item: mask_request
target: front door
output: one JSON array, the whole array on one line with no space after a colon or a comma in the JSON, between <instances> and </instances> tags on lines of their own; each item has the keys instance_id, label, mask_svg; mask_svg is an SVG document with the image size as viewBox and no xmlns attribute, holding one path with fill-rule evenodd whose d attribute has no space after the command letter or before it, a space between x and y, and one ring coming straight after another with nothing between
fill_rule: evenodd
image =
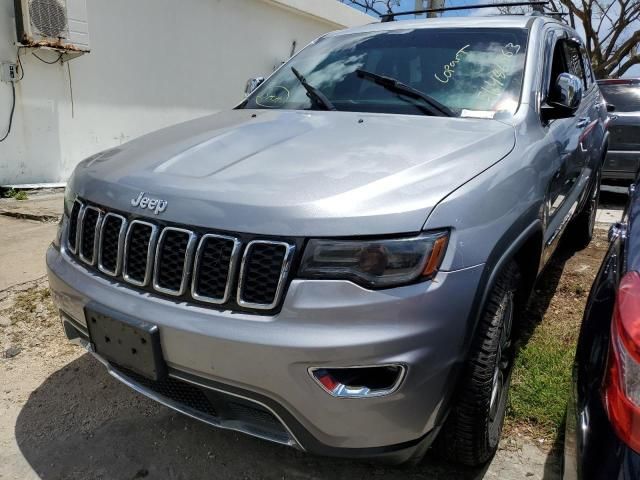
<instances>
[{"instance_id":1,"label":"front door","mask_svg":"<svg viewBox=\"0 0 640 480\"><path fill-rule=\"evenodd\" d=\"M545 245L548 249L548 256L552 253L555 242L560 236L574 212L577 205L578 182L584 167L584 157L581 152L581 135L589 122L585 123L584 118L587 114L585 105L581 103L580 107L573 117L551 120L547 124L547 135L551 141L553 152L554 174L550 184L546 205L546 232ZM546 91L551 92L559 73L570 73L576 75L575 70L570 63L570 42L563 30L559 30L553 33L556 36L552 52L550 74L546 78Z\"/></svg>"}]
</instances>

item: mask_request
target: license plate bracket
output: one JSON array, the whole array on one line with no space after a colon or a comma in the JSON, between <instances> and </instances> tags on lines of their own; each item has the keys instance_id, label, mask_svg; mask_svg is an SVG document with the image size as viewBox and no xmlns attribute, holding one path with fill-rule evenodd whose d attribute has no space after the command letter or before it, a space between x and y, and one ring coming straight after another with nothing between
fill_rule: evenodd
<instances>
[{"instance_id":1,"label":"license plate bracket","mask_svg":"<svg viewBox=\"0 0 640 480\"><path fill-rule=\"evenodd\" d=\"M90 338L96 353L115 365L129 369L152 380L158 381L165 377L167 369L162 354L159 329L157 325L93 304L85 308L85 317L87 322Z\"/></svg>"}]
</instances>

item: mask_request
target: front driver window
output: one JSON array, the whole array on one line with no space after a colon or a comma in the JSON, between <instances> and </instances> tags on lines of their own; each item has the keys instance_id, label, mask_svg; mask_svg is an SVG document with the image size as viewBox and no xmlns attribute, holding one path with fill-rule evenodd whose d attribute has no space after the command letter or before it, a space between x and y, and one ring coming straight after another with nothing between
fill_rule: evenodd
<instances>
[{"instance_id":1,"label":"front driver window","mask_svg":"<svg viewBox=\"0 0 640 480\"><path fill-rule=\"evenodd\" d=\"M583 65L578 45L572 42L562 42L565 48L564 49L566 58L566 62L568 66L568 72L576 76L582 81L585 88L587 87L586 82Z\"/></svg>"},{"instance_id":2,"label":"front driver window","mask_svg":"<svg viewBox=\"0 0 640 480\"><path fill-rule=\"evenodd\" d=\"M554 86L557 79L560 74L568 72L566 64L566 58L564 50L564 43L562 40L558 40L555 45L552 60L551 72L549 80L549 84L547 86L547 90L549 98L552 99L552 93L554 90Z\"/></svg>"}]
</instances>

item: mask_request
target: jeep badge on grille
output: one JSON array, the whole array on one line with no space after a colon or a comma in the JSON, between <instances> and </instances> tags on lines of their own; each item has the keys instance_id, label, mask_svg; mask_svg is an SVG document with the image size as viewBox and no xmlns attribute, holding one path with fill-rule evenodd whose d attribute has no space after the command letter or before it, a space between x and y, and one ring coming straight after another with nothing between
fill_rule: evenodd
<instances>
[{"instance_id":1,"label":"jeep badge on grille","mask_svg":"<svg viewBox=\"0 0 640 480\"><path fill-rule=\"evenodd\" d=\"M134 207L139 207L139 208L152 210L156 215L165 211L168 205L168 202L164 200L151 198L145 195L145 192L140 192L140 194L135 198L131 200L131 205Z\"/></svg>"}]
</instances>

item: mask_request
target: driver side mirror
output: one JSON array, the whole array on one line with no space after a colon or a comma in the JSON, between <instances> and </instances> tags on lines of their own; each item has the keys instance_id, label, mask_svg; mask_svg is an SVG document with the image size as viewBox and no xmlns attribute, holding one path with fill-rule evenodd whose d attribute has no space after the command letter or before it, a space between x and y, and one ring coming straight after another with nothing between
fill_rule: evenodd
<instances>
[{"instance_id":1,"label":"driver side mirror","mask_svg":"<svg viewBox=\"0 0 640 480\"><path fill-rule=\"evenodd\" d=\"M245 89L245 96L248 96L257 88L264 82L265 78L263 77L254 77L256 78L251 78L246 82Z\"/></svg>"},{"instance_id":2,"label":"driver side mirror","mask_svg":"<svg viewBox=\"0 0 640 480\"><path fill-rule=\"evenodd\" d=\"M607 112L611 113L616 111L616 107L615 105L610 103L606 103L606 108Z\"/></svg>"},{"instance_id":3,"label":"driver side mirror","mask_svg":"<svg viewBox=\"0 0 640 480\"><path fill-rule=\"evenodd\" d=\"M567 73L560 73L557 78L554 85L550 90L546 104L542 108L543 116L545 120L573 117L581 102L583 94L583 83L577 76Z\"/></svg>"}]
</instances>

